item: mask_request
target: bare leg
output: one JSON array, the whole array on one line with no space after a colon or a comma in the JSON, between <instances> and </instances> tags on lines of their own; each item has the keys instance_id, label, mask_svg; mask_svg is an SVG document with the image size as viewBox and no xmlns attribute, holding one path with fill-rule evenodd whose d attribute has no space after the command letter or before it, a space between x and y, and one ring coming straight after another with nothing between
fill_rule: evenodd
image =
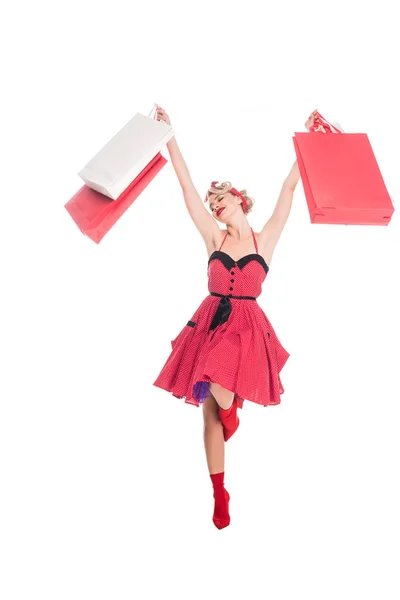
<instances>
[{"instance_id":1,"label":"bare leg","mask_svg":"<svg viewBox=\"0 0 400 600\"><path fill-rule=\"evenodd\" d=\"M224 469L225 450L224 446L223 427L218 412L218 405L214 397L211 395L206 398L203 404L204 432L204 443L208 468L210 474L221 473Z\"/></svg>"},{"instance_id":2,"label":"bare leg","mask_svg":"<svg viewBox=\"0 0 400 600\"><path fill-rule=\"evenodd\" d=\"M229 503L230 496L224 486L224 457L225 445L223 427L219 415L219 406L214 397L211 395L205 399L203 406L204 428L204 442L206 453L208 467L214 490L213 494L215 499L214 506L213 522L218 529L222 529L230 524Z\"/></svg>"}]
</instances>

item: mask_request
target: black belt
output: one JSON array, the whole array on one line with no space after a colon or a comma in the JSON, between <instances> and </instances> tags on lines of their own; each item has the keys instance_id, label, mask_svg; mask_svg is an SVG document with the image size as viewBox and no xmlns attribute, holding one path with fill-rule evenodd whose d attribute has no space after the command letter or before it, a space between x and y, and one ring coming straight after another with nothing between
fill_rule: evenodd
<instances>
[{"instance_id":1,"label":"black belt","mask_svg":"<svg viewBox=\"0 0 400 600\"><path fill-rule=\"evenodd\" d=\"M210 292L210 295L216 296L220 296L221 298L214 316L210 326L209 331L214 329L228 320L230 314L232 309L232 304L230 298L242 299L251 300L256 300L256 297L248 296L235 296L230 294L226 295L214 292Z\"/></svg>"}]
</instances>

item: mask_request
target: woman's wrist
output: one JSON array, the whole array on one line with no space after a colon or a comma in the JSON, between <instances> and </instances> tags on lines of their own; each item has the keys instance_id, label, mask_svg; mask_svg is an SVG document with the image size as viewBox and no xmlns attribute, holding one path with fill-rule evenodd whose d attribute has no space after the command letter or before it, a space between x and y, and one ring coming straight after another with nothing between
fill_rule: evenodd
<instances>
[{"instance_id":1,"label":"woman's wrist","mask_svg":"<svg viewBox=\"0 0 400 600\"><path fill-rule=\"evenodd\" d=\"M167 147L168 149L172 147L177 145L177 143L175 135L173 135L167 143Z\"/></svg>"}]
</instances>

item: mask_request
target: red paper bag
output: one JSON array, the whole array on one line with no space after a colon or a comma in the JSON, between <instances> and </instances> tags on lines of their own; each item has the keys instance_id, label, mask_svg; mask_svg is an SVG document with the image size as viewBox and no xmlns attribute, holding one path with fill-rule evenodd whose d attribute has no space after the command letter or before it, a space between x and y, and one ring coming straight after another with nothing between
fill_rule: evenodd
<instances>
[{"instance_id":1,"label":"red paper bag","mask_svg":"<svg viewBox=\"0 0 400 600\"><path fill-rule=\"evenodd\" d=\"M81 231L95 242L99 243L105 235L159 172L167 162L167 159L158 153L117 199L113 200L106 196L84 185L80 189L64 206Z\"/></svg>"},{"instance_id":2,"label":"red paper bag","mask_svg":"<svg viewBox=\"0 0 400 600\"><path fill-rule=\"evenodd\" d=\"M301 177L308 206L311 223L375 225L387 225L390 221L394 208L384 182L370 143L366 133L344 133L332 125L316 111L314 125L309 132L295 132L293 139Z\"/></svg>"}]
</instances>

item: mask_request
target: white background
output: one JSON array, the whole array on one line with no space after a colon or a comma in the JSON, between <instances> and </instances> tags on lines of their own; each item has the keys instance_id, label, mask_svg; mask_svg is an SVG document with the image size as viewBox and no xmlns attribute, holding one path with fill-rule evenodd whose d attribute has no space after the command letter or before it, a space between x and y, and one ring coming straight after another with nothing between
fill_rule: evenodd
<instances>
[{"instance_id":1,"label":"white background","mask_svg":"<svg viewBox=\"0 0 400 600\"><path fill-rule=\"evenodd\" d=\"M399 211L398 29L394 2L293 3L223 2L80 2L21 2L1 11L2 84L1 352L0 479L1 596L3 600L178 599L250 598L256 600L399 599L399 377L399 225L397 211L388 227L311 225L301 182L295 192L292 210L274 255L259 302L291 356L280 374L285 390L279 406L264 408L245 401L239 430L226 446L225 482L231 496L231 525L220 531L212 524L213 496L203 448L201 410L152 385L168 356L171 342L207 294L207 250L186 209L171 161L98 245L81 233L63 206L82 184L77 172L137 112L148 113L155 101L166 109L196 186L202 198L211 180L230 180L257 200L248 222L258 232L272 213L282 183L295 159L292 137L314 108L349 132L367 132L389 192Z\"/></svg>"}]
</instances>

